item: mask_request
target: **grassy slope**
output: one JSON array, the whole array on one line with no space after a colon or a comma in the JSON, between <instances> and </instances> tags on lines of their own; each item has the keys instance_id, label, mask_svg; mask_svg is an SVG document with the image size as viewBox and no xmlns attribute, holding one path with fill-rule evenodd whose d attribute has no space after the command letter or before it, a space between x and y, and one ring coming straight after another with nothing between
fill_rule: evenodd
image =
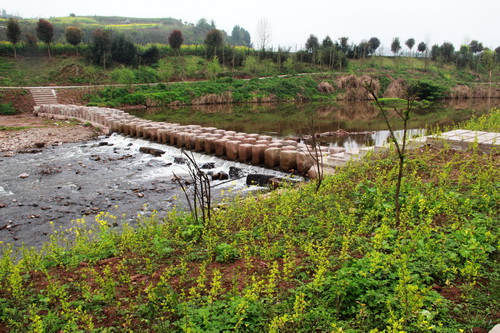
<instances>
[{"instance_id":1,"label":"grassy slope","mask_svg":"<svg viewBox=\"0 0 500 333\"><path fill-rule=\"evenodd\" d=\"M120 234L112 226L116 218L103 213L96 218L96 224L92 226L76 222L70 233L77 236L72 243L60 230L42 252L24 251L17 255L7 248L0 262L0 324L14 332L68 331L133 331L178 332L239 331L301 332L322 331L345 332L458 332L473 329L477 332L485 332L498 322L500 270L499 261L499 155L484 155L473 146L466 152L451 151L445 145L443 149L424 147L410 153L405 172L401 226L395 224L393 198L396 157L392 154L368 158L364 162L340 169L336 175L327 178L318 192L314 193L314 183L294 189L284 189L265 196L228 202L214 214L212 221L202 226L181 213L173 213L163 222L154 217L141 219L137 230L125 226ZM491 115L462 125L475 130L500 131L500 110L494 110Z\"/></svg>"}]
</instances>

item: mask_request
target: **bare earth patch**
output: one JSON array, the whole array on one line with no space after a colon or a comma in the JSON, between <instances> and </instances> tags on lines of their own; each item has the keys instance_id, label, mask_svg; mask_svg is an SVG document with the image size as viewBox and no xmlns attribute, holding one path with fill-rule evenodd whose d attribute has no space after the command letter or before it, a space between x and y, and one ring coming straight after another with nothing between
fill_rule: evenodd
<instances>
[{"instance_id":1,"label":"bare earth patch","mask_svg":"<svg viewBox=\"0 0 500 333\"><path fill-rule=\"evenodd\" d=\"M31 148L52 145L57 145L63 143L76 142L88 140L96 137L99 133L93 127L86 127L79 123L74 121L57 121L23 114L14 116L0 116L0 151L14 151Z\"/></svg>"}]
</instances>

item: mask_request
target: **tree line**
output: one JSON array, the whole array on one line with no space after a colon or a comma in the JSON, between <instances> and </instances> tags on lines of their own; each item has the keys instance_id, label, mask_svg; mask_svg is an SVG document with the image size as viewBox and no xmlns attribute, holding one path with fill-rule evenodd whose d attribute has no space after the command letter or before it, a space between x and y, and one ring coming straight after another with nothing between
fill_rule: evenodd
<instances>
[{"instance_id":1,"label":"tree line","mask_svg":"<svg viewBox=\"0 0 500 333\"><path fill-rule=\"evenodd\" d=\"M160 52L157 45L152 45L142 50L127 36L123 33L117 33L112 30L99 28L92 32L86 48L88 58L95 64L105 68L113 62L130 66L155 64L160 58ZM335 40L328 36L321 41L312 33L307 40L303 49L295 52L295 59L300 62L315 64L341 70L347 67L348 59L360 59L375 55L381 44L380 40L376 37L361 41L359 44L349 43L349 37L341 37ZM406 56L425 57L443 63L455 63L459 69L467 68L478 69L481 61L492 62L494 66L500 59L500 46L493 51L483 47L481 42L474 40L456 50L452 44L447 42L430 46L423 41L417 44L414 38L409 38L403 43L406 47ZM233 29L230 40L225 32L216 28L214 22L209 23L204 18L196 24L200 31L206 31L203 42L203 47L198 51L204 53L206 59L212 59L216 56L221 64L236 66L241 66L244 59L240 53L235 57L234 45L251 45L250 33L237 25ZM269 59L280 66L285 64L290 57L291 52L290 48L267 49L263 46L261 50L248 50L248 54L258 53L259 60ZM55 33L54 24L44 19L39 19L36 25L37 39L46 44L49 56ZM79 26L66 26L64 33L65 41L74 46L78 56L78 46L85 42L85 33ZM6 32L7 38L14 46L14 56L16 56L16 44L21 43L21 28L18 20L11 18L8 22ZM172 50L180 56L181 47L185 41L184 33L179 29L173 29L165 39ZM405 54L401 40L397 37L392 40L391 51L395 57Z\"/></svg>"}]
</instances>

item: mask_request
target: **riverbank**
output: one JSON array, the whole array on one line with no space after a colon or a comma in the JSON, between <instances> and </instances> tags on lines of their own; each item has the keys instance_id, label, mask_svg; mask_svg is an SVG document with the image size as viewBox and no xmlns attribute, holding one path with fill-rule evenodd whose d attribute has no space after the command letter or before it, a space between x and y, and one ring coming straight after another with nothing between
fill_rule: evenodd
<instances>
[{"instance_id":1,"label":"riverbank","mask_svg":"<svg viewBox=\"0 0 500 333\"><path fill-rule=\"evenodd\" d=\"M499 322L500 276L498 217L500 199L498 189L500 154L482 154L473 145L466 151L456 151L446 145L421 147L408 153L402 192L401 223L396 222L394 211L394 192L397 155L382 155L353 164L324 180L319 190L310 184L240 201L229 202L225 207L214 212L209 221L197 223L189 215L172 213L165 219L153 215L138 219L137 228L126 227L119 230L113 226L117 218L104 213L96 216L96 223L80 222L68 233L58 232L42 251L5 252L0 269L0 329L17 331L36 330L113 330L182 332L189 329L193 331L230 330L303 332L307 331L362 332L390 329L412 332L430 331L439 332L460 331L487 332ZM491 115L462 124L461 129L498 131L499 110L493 110Z\"/></svg>"},{"instance_id":2,"label":"riverbank","mask_svg":"<svg viewBox=\"0 0 500 333\"><path fill-rule=\"evenodd\" d=\"M32 114L22 114L24 115L4 116L0 116L0 152L10 152L12 154L19 150L39 148L73 142L80 142L96 138L100 133L93 128L75 121L69 120L60 121L37 117Z\"/></svg>"}]
</instances>

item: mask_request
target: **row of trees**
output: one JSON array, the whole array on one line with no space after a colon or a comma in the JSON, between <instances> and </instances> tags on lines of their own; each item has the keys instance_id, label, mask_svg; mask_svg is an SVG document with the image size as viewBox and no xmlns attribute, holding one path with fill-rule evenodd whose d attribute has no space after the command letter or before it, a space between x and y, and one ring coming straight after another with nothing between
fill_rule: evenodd
<instances>
[{"instance_id":1,"label":"row of trees","mask_svg":"<svg viewBox=\"0 0 500 333\"><path fill-rule=\"evenodd\" d=\"M61 43L66 41L65 36L65 31L68 25L77 25L84 32L83 43L91 43L92 34L96 27L104 29L109 25L115 26L130 40L135 43L143 45L151 43L165 43L166 36L173 30L178 30L182 31L186 43L192 45L198 44L203 44L206 34L211 30L216 28L215 22L209 22L205 19L201 19L195 24L184 22L174 19L128 19L117 17L84 17L70 20L64 18L53 18L50 20L55 29L53 39L54 43ZM239 25L235 25L230 34L221 29L227 43L234 46L241 46L252 47L250 33ZM16 19L16 22L23 32L23 40L28 43L38 39L35 32L38 21ZM0 40L4 40L8 39L3 29L0 29ZM119 28L122 24L124 29Z\"/></svg>"},{"instance_id":2,"label":"row of trees","mask_svg":"<svg viewBox=\"0 0 500 333\"><path fill-rule=\"evenodd\" d=\"M93 63L107 67L112 61L129 66L154 64L160 59L160 52L156 46L152 46L145 50L139 51L138 46L123 34L114 34L111 30L98 29L93 31L88 48L88 56ZM334 41L327 35L320 44L317 37L311 34L305 44L305 49L297 52L295 59L302 62L322 65L341 70L347 66L348 59L359 59L373 55L379 49L381 42L376 36L357 44L349 43L349 37L341 37ZM429 56L432 60L446 62L454 61L459 68L474 68L479 65L480 56L485 52L490 56L487 49L479 42L474 40L467 45L463 45L457 53L452 44L446 42L441 45L434 45L429 49L426 43L420 42L413 53L416 42L414 38L409 38L405 42L409 55ZM222 63L226 64L225 58L232 55L228 51L227 37L223 31L214 28L214 23L201 22L200 24L213 28L207 31L204 41L205 47L205 58L210 59L217 57ZM268 37L262 33L267 38L260 42L262 49L259 54L259 59L270 59L279 65L284 63L290 56L290 49L266 50L265 43ZM40 19L36 25L37 38L47 44L48 53L50 58L50 45L53 41L54 35L54 26L46 20ZM84 33L81 28L74 26L68 26L65 30L65 37L67 42L75 47L78 55L78 50L77 46L84 41ZM14 55L17 56L15 45L21 41L21 30L17 20L10 19L7 28L7 37L14 45ZM182 31L177 29L172 31L168 37L168 43L178 56L185 39ZM247 31L236 25L233 31L233 35L247 43L250 37ZM391 44L391 50L395 57L401 54L402 47L399 38L394 38ZM493 61L500 60L500 46L493 55ZM244 59L231 59L232 65L241 65Z\"/></svg>"},{"instance_id":3,"label":"row of trees","mask_svg":"<svg viewBox=\"0 0 500 333\"><path fill-rule=\"evenodd\" d=\"M298 53L302 59L308 62L322 64L327 64L331 67L338 68L343 68L342 63L343 59L360 59L374 54L381 45L380 41L377 37L373 37L358 44L348 43L348 37L342 37L334 42L328 35L320 44L318 39L315 35L311 34L305 44L305 51L299 51ZM455 62L458 68L471 68L478 65L483 57L493 57L493 61L500 61L500 46L493 51L486 48L477 40L473 40L467 45L462 45L457 52L452 43L445 42L441 45L434 44L431 48L423 41L417 44L414 38L409 38L404 43L407 49L407 56L413 56L430 57L432 60L446 63ZM403 54L401 40L397 37L392 40L391 47L391 51L395 57Z\"/></svg>"}]
</instances>

